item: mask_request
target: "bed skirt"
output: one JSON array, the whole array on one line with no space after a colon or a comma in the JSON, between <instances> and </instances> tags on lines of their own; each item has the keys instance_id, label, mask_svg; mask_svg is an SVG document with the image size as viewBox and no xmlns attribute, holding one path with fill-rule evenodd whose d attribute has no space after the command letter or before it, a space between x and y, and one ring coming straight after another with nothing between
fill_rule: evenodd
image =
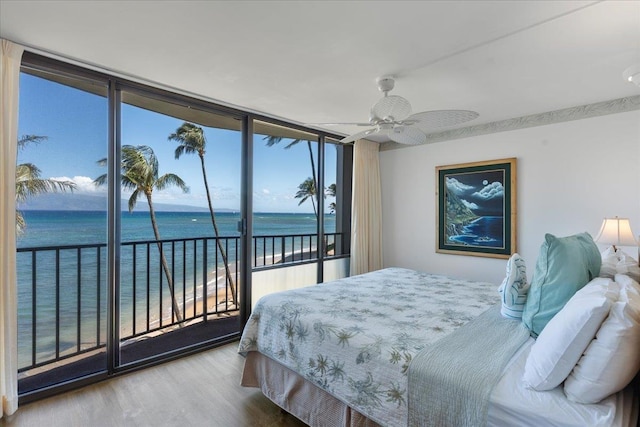
<instances>
[{"instance_id":1,"label":"bed skirt","mask_svg":"<svg viewBox=\"0 0 640 427\"><path fill-rule=\"evenodd\" d=\"M242 386L260 388L263 394L282 409L295 416L308 425L313 426L370 427L381 427L376 423L368 418L281 364L255 351L249 351L246 356L241 381Z\"/></svg>"}]
</instances>

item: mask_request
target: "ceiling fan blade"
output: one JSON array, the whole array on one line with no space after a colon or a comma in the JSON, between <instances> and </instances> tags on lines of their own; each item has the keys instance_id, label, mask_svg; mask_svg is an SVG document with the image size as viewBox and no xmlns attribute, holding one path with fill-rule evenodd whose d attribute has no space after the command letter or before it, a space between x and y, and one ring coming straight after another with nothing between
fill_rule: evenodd
<instances>
[{"instance_id":1,"label":"ceiling fan blade","mask_svg":"<svg viewBox=\"0 0 640 427\"><path fill-rule=\"evenodd\" d=\"M348 122L342 123L335 122L331 123L305 123L306 126L372 126L372 124L368 122L366 123L360 123Z\"/></svg>"},{"instance_id":2,"label":"ceiling fan blade","mask_svg":"<svg viewBox=\"0 0 640 427\"><path fill-rule=\"evenodd\" d=\"M369 135L376 133L377 133L377 129L376 128L372 128L349 136L345 138L340 141L342 143L350 143L360 139L362 139Z\"/></svg>"},{"instance_id":3,"label":"ceiling fan blade","mask_svg":"<svg viewBox=\"0 0 640 427\"><path fill-rule=\"evenodd\" d=\"M405 98L394 95L388 95L379 100L371 109L371 117L372 117L384 120L397 121L402 121L411 115L411 105Z\"/></svg>"},{"instance_id":4,"label":"ceiling fan blade","mask_svg":"<svg viewBox=\"0 0 640 427\"><path fill-rule=\"evenodd\" d=\"M393 141L401 144L412 145L418 145L426 143L426 136L424 132L417 128L413 126L397 126L388 132L388 137Z\"/></svg>"},{"instance_id":5,"label":"ceiling fan blade","mask_svg":"<svg viewBox=\"0 0 640 427\"><path fill-rule=\"evenodd\" d=\"M403 123L410 124L415 124L422 129L428 129L453 126L473 120L479 116L478 112L466 110L436 110L432 111L427 111L414 114L408 117Z\"/></svg>"}]
</instances>

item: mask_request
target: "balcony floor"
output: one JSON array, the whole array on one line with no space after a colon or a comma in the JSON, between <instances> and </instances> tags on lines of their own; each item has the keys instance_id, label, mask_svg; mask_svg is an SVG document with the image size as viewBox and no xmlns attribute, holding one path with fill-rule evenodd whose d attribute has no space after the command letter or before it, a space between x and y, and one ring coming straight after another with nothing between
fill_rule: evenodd
<instances>
[{"instance_id":1,"label":"balcony floor","mask_svg":"<svg viewBox=\"0 0 640 427\"><path fill-rule=\"evenodd\" d=\"M129 343L121 347L120 360L123 365L193 345L214 340L221 340L230 334L239 333L240 329L240 323L239 316L223 317L205 322L201 322L155 336ZM40 369L39 373L21 378L18 382L18 394L23 394L95 373L101 372L106 369L106 353L102 351L96 354L89 354L84 357L76 358L67 362L59 362L47 370Z\"/></svg>"}]
</instances>

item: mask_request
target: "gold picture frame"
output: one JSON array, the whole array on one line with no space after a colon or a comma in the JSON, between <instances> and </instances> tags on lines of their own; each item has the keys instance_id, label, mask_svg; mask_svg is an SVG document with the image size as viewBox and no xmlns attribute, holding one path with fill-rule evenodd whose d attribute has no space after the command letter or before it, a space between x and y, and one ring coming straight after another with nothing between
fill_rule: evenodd
<instances>
[{"instance_id":1,"label":"gold picture frame","mask_svg":"<svg viewBox=\"0 0 640 427\"><path fill-rule=\"evenodd\" d=\"M509 258L516 250L516 158L501 159L450 165L436 166L436 177L437 231L436 252L441 253L499 258Z\"/></svg>"}]
</instances>

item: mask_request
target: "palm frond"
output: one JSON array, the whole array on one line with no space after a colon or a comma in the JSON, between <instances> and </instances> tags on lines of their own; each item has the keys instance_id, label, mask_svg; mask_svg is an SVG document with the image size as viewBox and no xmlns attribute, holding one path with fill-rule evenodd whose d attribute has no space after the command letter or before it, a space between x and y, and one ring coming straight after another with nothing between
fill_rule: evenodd
<instances>
[{"instance_id":1,"label":"palm frond","mask_svg":"<svg viewBox=\"0 0 640 427\"><path fill-rule=\"evenodd\" d=\"M151 147L141 145L137 146L126 145L122 147L121 153L122 185L126 188L143 188L147 190L152 189L158 176L158 160Z\"/></svg>"},{"instance_id":2,"label":"palm frond","mask_svg":"<svg viewBox=\"0 0 640 427\"><path fill-rule=\"evenodd\" d=\"M315 184L312 178L307 178L298 186L298 190L294 198L302 198L299 204L300 205L310 197L316 194L315 188Z\"/></svg>"},{"instance_id":3,"label":"palm frond","mask_svg":"<svg viewBox=\"0 0 640 427\"><path fill-rule=\"evenodd\" d=\"M196 153L200 155L203 155L206 148L206 139L202 128L192 123L184 122L176 131L168 137L168 141L177 141L179 144L175 151L175 158L178 159L183 154L192 154Z\"/></svg>"},{"instance_id":4,"label":"palm frond","mask_svg":"<svg viewBox=\"0 0 640 427\"><path fill-rule=\"evenodd\" d=\"M267 141L266 146L269 147L270 147L277 144L282 141L283 138L269 135L267 135L263 137L264 138L262 139Z\"/></svg>"},{"instance_id":5,"label":"palm frond","mask_svg":"<svg viewBox=\"0 0 640 427\"><path fill-rule=\"evenodd\" d=\"M26 223L22 214L20 211L16 210L15 214L16 216L16 233L19 235L23 233L26 227Z\"/></svg>"},{"instance_id":6,"label":"palm frond","mask_svg":"<svg viewBox=\"0 0 640 427\"><path fill-rule=\"evenodd\" d=\"M132 194L128 200L128 208L129 212L132 212L135 207L138 198L143 194L139 189L135 189Z\"/></svg>"},{"instance_id":7,"label":"palm frond","mask_svg":"<svg viewBox=\"0 0 640 427\"><path fill-rule=\"evenodd\" d=\"M269 135L267 135L262 138L267 141L266 146L270 147L279 143L283 141L286 138L282 137ZM283 148L288 149L305 140L299 139L295 139Z\"/></svg>"},{"instance_id":8,"label":"palm frond","mask_svg":"<svg viewBox=\"0 0 640 427\"><path fill-rule=\"evenodd\" d=\"M166 173L155 181L155 187L159 190L163 190L168 187L174 185L178 187L185 193L189 193L189 188L183 180L178 175L170 173Z\"/></svg>"},{"instance_id":9,"label":"palm frond","mask_svg":"<svg viewBox=\"0 0 640 427\"><path fill-rule=\"evenodd\" d=\"M76 189L76 184L72 181L49 179L44 179L40 178L41 170L31 163L24 163L16 166L16 202L24 202L29 197L41 194L50 193L72 191Z\"/></svg>"},{"instance_id":10,"label":"palm frond","mask_svg":"<svg viewBox=\"0 0 640 427\"><path fill-rule=\"evenodd\" d=\"M18 138L17 145L18 149L20 149L24 148L27 144L34 143L36 144L46 140L49 138L47 136L29 135L24 135Z\"/></svg>"},{"instance_id":11,"label":"palm frond","mask_svg":"<svg viewBox=\"0 0 640 427\"><path fill-rule=\"evenodd\" d=\"M336 197L337 190L336 185L334 182L333 184L329 185L326 190L325 192L327 196L334 197Z\"/></svg>"},{"instance_id":12,"label":"palm frond","mask_svg":"<svg viewBox=\"0 0 640 427\"><path fill-rule=\"evenodd\" d=\"M289 149L299 143L303 141L304 140L298 139L296 139L294 140L286 146L283 148L288 149Z\"/></svg>"},{"instance_id":13,"label":"palm frond","mask_svg":"<svg viewBox=\"0 0 640 427\"><path fill-rule=\"evenodd\" d=\"M99 176L93 180L93 184L97 187L104 185L107 183L107 174L104 174Z\"/></svg>"},{"instance_id":14,"label":"palm frond","mask_svg":"<svg viewBox=\"0 0 640 427\"><path fill-rule=\"evenodd\" d=\"M121 185L123 189L133 190L132 194L128 201L128 207L130 212L134 209L137 201L142 195L151 194L154 188L161 190L173 185L177 186L186 193L189 189L185 182L176 174L168 173L158 178L158 160L151 147L142 145L138 146L126 145L121 148ZM102 185L107 183L107 175L103 174L94 180L95 185Z\"/></svg>"}]
</instances>

